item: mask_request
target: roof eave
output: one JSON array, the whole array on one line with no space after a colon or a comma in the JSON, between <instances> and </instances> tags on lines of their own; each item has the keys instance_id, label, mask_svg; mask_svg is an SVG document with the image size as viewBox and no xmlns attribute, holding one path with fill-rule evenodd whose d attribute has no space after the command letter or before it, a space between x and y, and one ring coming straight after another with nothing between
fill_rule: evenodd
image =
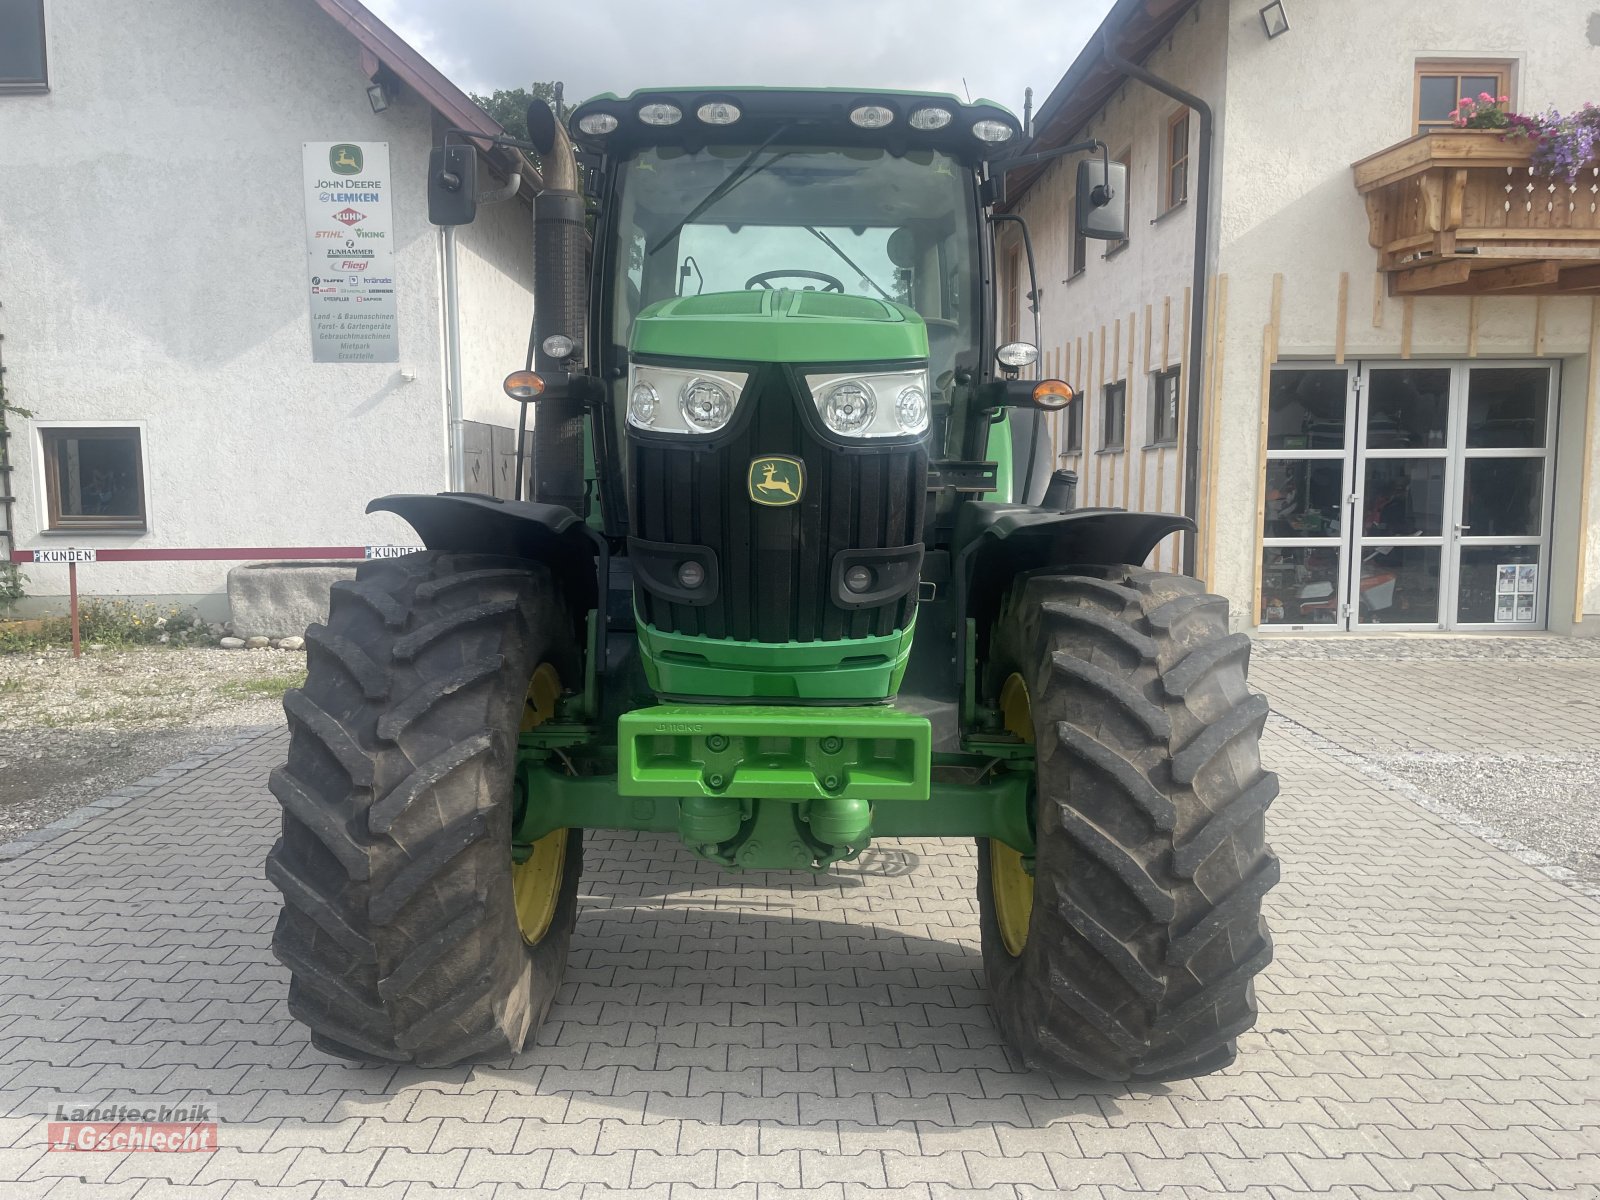
<instances>
[{"instance_id":1,"label":"roof eave","mask_svg":"<svg viewBox=\"0 0 1600 1200\"><path fill-rule=\"evenodd\" d=\"M1201 0L1118 0L1034 115L1034 136L1018 153L1032 153L1064 145L1110 98L1125 77L1105 61L1102 43L1109 38L1127 59L1142 64L1177 24ZM1008 207L1013 205L1043 175L1048 163L1019 170L1008 187Z\"/></svg>"},{"instance_id":2,"label":"roof eave","mask_svg":"<svg viewBox=\"0 0 1600 1200\"><path fill-rule=\"evenodd\" d=\"M360 45L418 94L453 127L490 137L505 135L504 129L417 51L366 8L359 0L314 0L320 8L356 38ZM520 151L507 147L494 147L487 156L491 166L503 175L520 173L522 194L531 195L544 187L540 172Z\"/></svg>"}]
</instances>

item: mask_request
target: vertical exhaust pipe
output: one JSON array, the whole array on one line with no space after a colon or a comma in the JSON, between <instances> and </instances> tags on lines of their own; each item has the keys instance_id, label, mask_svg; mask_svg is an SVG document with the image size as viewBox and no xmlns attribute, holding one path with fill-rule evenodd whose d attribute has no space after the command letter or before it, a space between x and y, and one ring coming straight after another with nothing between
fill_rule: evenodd
<instances>
[{"instance_id":1,"label":"vertical exhaust pipe","mask_svg":"<svg viewBox=\"0 0 1600 1200\"><path fill-rule=\"evenodd\" d=\"M528 110L529 137L540 149L544 187L534 201L534 368L540 372L569 370L587 361L587 243L584 202L574 150L562 124L543 101L533 100ZM569 397L536 403L534 410L534 500L564 506L582 516L586 489L584 471L583 399ZM570 358L553 359L544 352L544 341L557 333L572 338L577 347Z\"/></svg>"}]
</instances>

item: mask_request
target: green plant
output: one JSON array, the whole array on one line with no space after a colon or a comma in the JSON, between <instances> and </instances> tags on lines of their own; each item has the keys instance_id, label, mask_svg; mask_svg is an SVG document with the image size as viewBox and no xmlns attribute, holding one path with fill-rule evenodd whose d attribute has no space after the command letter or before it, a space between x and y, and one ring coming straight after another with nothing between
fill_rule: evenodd
<instances>
[{"instance_id":1,"label":"green plant","mask_svg":"<svg viewBox=\"0 0 1600 1200\"><path fill-rule=\"evenodd\" d=\"M119 647L146 645L193 645L210 639L205 624L194 612L172 605L138 604L122 600L89 599L80 606L80 640L85 645L95 643ZM64 616L50 616L14 629L0 629L0 653L15 653L69 644L71 636L70 620Z\"/></svg>"},{"instance_id":2,"label":"green plant","mask_svg":"<svg viewBox=\"0 0 1600 1200\"><path fill-rule=\"evenodd\" d=\"M0 612L8 612L25 594L26 575L15 562L0 562Z\"/></svg>"}]
</instances>

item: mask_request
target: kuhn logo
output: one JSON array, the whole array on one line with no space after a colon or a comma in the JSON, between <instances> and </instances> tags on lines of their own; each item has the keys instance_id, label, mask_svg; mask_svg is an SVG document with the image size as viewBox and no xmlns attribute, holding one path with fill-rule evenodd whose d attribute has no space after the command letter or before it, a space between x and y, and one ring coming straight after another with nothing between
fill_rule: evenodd
<instances>
[{"instance_id":1,"label":"kuhn logo","mask_svg":"<svg viewBox=\"0 0 1600 1200\"><path fill-rule=\"evenodd\" d=\"M366 218L363 214L349 206L332 214L333 218L348 226L352 226Z\"/></svg>"}]
</instances>

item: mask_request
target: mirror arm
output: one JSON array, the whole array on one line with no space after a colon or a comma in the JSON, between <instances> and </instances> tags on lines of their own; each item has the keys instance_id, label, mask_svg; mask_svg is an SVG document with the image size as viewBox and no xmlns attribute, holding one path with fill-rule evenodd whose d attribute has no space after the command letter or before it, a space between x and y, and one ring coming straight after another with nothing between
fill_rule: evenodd
<instances>
[{"instance_id":1,"label":"mirror arm","mask_svg":"<svg viewBox=\"0 0 1600 1200\"><path fill-rule=\"evenodd\" d=\"M484 142L494 145L512 147L537 154L540 150L534 143L506 135L489 135L475 131L452 127L444 130L444 144L448 144L451 136L454 135L463 139Z\"/></svg>"},{"instance_id":2,"label":"mirror arm","mask_svg":"<svg viewBox=\"0 0 1600 1200\"><path fill-rule=\"evenodd\" d=\"M1043 354L1038 284L1033 249L1027 223L1020 215L1013 213L1001 213L991 215L991 221L1016 223L1021 231L1030 278L1029 306L1033 316L1034 345L1039 356ZM1039 438L1040 422L1035 414L1031 421L1031 435L1029 443L1028 463L1024 476L1022 502L1028 504L1030 495Z\"/></svg>"}]
</instances>

